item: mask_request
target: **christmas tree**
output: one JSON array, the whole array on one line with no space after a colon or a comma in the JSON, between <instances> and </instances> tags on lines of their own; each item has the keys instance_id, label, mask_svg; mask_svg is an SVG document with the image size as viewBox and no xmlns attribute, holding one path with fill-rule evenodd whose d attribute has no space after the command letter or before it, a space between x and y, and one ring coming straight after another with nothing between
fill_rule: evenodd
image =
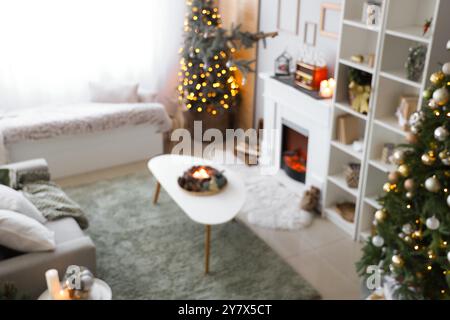
<instances>
[{"instance_id":1,"label":"christmas tree","mask_svg":"<svg viewBox=\"0 0 450 320\"><path fill-rule=\"evenodd\" d=\"M393 280L395 284L394 296L401 299L450 299L450 293L450 139L449 135L450 125L450 105L449 101L450 79L450 63L446 63L441 70L431 76L431 85L424 93L424 106L410 118L410 131L407 135L407 144L398 146L393 155L393 159L398 167L396 171L389 174L387 183L383 187L385 194L380 200L383 209L376 212L374 223L376 231L373 237L368 241L363 250L363 256L358 265L358 270L361 276L369 277L366 271L369 265L378 265L384 278Z\"/></svg>"},{"instance_id":2,"label":"christmas tree","mask_svg":"<svg viewBox=\"0 0 450 320\"><path fill-rule=\"evenodd\" d=\"M244 80L247 73L253 71L251 67L252 61L234 59L234 54L241 48L251 48L257 41L276 34L253 33L240 31L240 26L234 27L230 30L225 30L222 26L220 13L215 0L187 0L188 10L185 21L185 28L184 47L179 50L182 56L180 63L181 67L179 74L180 83L178 87L180 101L186 108L195 112L207 112L214 116L224 112L229 112L239 104L239 88L244 83L239 83L236 73L238 69L243 75Z\"/></svg>"}]
</instances>

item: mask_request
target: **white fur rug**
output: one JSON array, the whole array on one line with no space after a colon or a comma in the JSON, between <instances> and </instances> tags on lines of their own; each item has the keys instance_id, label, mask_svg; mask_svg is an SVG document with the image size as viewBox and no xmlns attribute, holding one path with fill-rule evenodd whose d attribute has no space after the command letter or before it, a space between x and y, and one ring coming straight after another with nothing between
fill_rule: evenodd
<instances>
[{"instance_id":1,"label":"white fur rug","mask_svg":"<svg viewBox=\"0 0 450 320\"><path fill-rule=\"evenodd\" d=\"M294 230L304 228L310 226L313 221L313 214L300 209L300 198L278 181L275 177L269 176L246 176L245 180L247 188L247 200L242 212L247 215L248 221L252 224L267 228L290 230Z\"/></svg>"},{"instance_id":2,"label":"white fur rug","mask_svg":"<svg viewBox=\"0 0 450 320\"><path fill-rule=\"evenodd\" d=\"M312 224L314 217L312 213L300 209L300 197L285 186L275 177L270 175L261 175L259 171L258 167L248 167L241 161L237 160L238 164L230 165L225 166L241 175L246 185L247 192L245 204L241 212L247 216L248 220L251 224L266 228L286 230L296 230L308 227ZM219 162L220 157L212 159Z\"/></svg>"}]
</instances>

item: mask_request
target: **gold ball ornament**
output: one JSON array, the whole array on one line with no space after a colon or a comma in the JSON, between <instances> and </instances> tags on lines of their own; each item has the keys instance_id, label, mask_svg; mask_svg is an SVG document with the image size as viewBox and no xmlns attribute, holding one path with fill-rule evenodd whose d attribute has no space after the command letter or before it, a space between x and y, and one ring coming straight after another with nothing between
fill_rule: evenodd
<instances>
[{"instance_id":1,"label":"gold ball ornament","mask_svg":"<svg viewBox=\"0 0 450 320\"><path fill-rule=\"evenodd\" d=\"M407 179L406 179L404 183L404 188L409 191L413 191L415 188L415 183L413 179L411 178Z\"/></svg>"},{"instance_id":2,"label":"gold ball ornament","mask_svg":"<svg viewBox=\"0 0 450 320\"><path fill-rule=\"evenodd\" d=\"M389 182L393 183L397 183L399 181L400 177L400 176L399 172L395 171L390 173L389 172L388 178Z\"/></svg>"},{"instance_id":3,"label":"gold ball ornament","mask_svg":"<svg viewBox=\"0 0 450 320\"><path fill-rule=\"evenodd\" d=\"M387 213L383 210L380 210L376 211L375 215L375 219L379 222L383 222L386 218L387 217Z\"/></svg>"},{"instance_id":4,"label":"gold ball ornament","mask_svg":"<svg viewBox=\"0 0 450 320\"><path fill-rule=\"evenodd\" d=\"M434 176L427 179L426 178L425 184L425 188L430 192L436 193L440 191L441 187L441 183L440 182L437 178L438 177Z\"/></svg>"},{"instance_id":5,"label":"gold ball ornament","mask_svg":"<svg viewBox=\"0 0 450 320\"><path fill-rule=\"evenodd\" d=\"M427 153L425 154L423 154L421 158L423 164L430 166L434 164L436 160L436 158L429 155L431 154Z\"/></svg>"},{"instance_id":6,"label":"gold ball ornament","mask_svg":"<svg viewBox=\"0 0 450 320\"><path fill-rule=\"evenodd\" d=\"M444 72L440 71L433 73L430 78L430 80L434 85L438 85L439 84L445 79L445 75Z\"/></svg>"},{"instance_id":7,"label":"gold ball ornament","mask_svg":"<svg viewBox=\"0 0 450 320\"><path fill-rule=\"evenodd\" d=\"M448 90L444 87L434 91L433 95L433 99L439 106L443 106L444 105L449 101L450 97Z\"/></svg>"},{"instance_id":8,"label":"gold ball ornament","mask_svg":"<svg viewBox=\"0 0 450 320\"><path fill-rule=\"evenodd\" d=\"M383 190L387 193L393 190L394 188L395 190L395 184L392 184L388 182L386 182L383 186Z\"/></svg>"},{"instance_id":9,"label":"gold ball ornament","mask_svg":"<svg viewBox=\"0 0 450 320\"><path fill-rule=\"evenodd\" d=\"M448 150L444 150L439 153L439 158L440 158L442 163L447 166L450 166L450 151Z\"/></svg>"},{"instance_id":10,"label":"gold ball ornament","mask_svg":"<svg viewBox=\"0 0 450 320\"><path fill-rule=\"evenodd\" d=\"M400 255L395 255L393 256L392 257L392 261L394 265L398 267L402 267L404 264L404 262Z\"/></svg>"},{"instance_id":11,"label":"gold ball ornament","mask_svg":"<svg viewBox=\"0 0 450 320\"><path fill-rule=\"evenodd\" d=\"M402 150L395 150L393 154L393 159L395 164L399 165L404 164L405 158L405 152Z\"/></svg>"},{"instance_id":12,"label":"gold ball ornament","mask_svg":"<svg viewBox=\"0 0 450 320\"><path fill-rule=\"evenodd\" d=\"M398 167L398 172L404 177L408 177L410 173L410 169L408 165L404 164L403 164Z\"/></svg>"}]
</instances>

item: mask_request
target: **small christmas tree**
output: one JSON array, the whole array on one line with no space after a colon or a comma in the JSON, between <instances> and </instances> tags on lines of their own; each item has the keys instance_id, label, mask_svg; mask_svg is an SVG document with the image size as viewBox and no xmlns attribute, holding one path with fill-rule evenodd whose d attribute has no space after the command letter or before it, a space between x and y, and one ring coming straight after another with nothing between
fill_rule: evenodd
<instances>
[{"instance_id":1,"label":"small christmas tree","mask_svg":"<svg viewBox=\"0 0 450 320\"><path fill-rule=\"evenodd\" d=\"M450 63L446 63L441 70L431 76L431 85L424 93L424 106L417 112L413 114L410 120L411 130L407 135L408 144L397 146L393 158L398 167L396 171L389 174L389 181L384 186L385 195L380 199L383 208L375 213L376 233L363 248L363 256L358 265L360 275L367 277L366 270L369 265L378 265L386 279L391 279L395 284L394 294L401 299L450 299L450 134L450 105L449 101L450 77Z\"/></svg>"},{"instance_id":2,"label":"small christmas tree","mask_svg":"<svg viewBox=\"0 0 450 320\"><path fill-rule=\"evenodd\" d=\"M251 65L253 61L241 60L235 60L233 56L241 47L250 48L259 40L264 39L269 36L274 37L276 33L269 34L244 32L240 30L240 26L234 27L229 31L222 28L221 19L216 0L187 0L188 11L185 21L185 30L184 47L180 49L182 57L180 62L181 68L179 73L180 83L178 87L180 101L186 108L195 112L207 112L212 115L217 115L223 112L229 112L238 105L240 84L237 79L236 71L240 70L244 76L249 72L253 71Z\"/></svg>"}]
</instances>

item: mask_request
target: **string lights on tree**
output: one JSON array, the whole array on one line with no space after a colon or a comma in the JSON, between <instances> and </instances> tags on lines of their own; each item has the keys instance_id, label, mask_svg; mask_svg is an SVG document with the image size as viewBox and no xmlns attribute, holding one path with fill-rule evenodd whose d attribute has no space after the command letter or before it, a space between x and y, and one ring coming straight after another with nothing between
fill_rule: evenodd
<instances>
[{"instance_id":1,"label":"string lights on tree","mask_svg":"<svg viewBox=\"0 0 450 320\"><path fill-rule=\"evenodd\" d=\"M430 79L431 85L423 94L425 105L410 118L411 131L407 136L408 144L398 146L393 156L398 169L388 175L388 181L384 186L385 195L380 199L383 208L375 214L374 224L376 228L374 235L365 245L362 258L357 265L361 276L370 276L365 272L370 265L377 265L381 267L384 275L397 283L396 296L403 299L450 299L450 128L450 62L443 65L442 70L433 74Z\"/></svg>"},{"instance_id":2,"label":"string lights on tree","mask_svg":"<svg viewBox=\"0 0 450 320\"><path fill-rule=\"evenodd\" d=\"M225 30L222 26L221 18L216 0L187 0L188 11L184 23L184 45L180 50L181 55L178 90L179 94L179 100L188 110L195 112L206 112L214 116L224 112L229 112L238 106L240 89L241 85L245 85L246 74L253 71L251 65L254 61L234 59L234 55L240 48L252 48L259 40L274 37L278 33L253 33L241 31L240 26L233 27L229 30ZM242 72L242 82L238 81L237 71Z\"/></svg>"}]
</instances>

